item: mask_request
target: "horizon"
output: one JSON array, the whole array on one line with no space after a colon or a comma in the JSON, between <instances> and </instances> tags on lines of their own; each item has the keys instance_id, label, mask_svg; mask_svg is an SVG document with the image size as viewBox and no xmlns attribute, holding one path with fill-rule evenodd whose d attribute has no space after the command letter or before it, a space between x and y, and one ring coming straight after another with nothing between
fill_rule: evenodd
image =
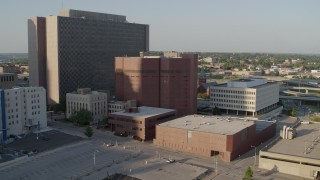
<instances>
[{"instance_id":1,"label":"horizon","mask_svg":"<svg viewBox=\"0 0 320 180\"><path fill-rule=\"evenodd\" d=\"M152 3L145 0L137 2L126 1L122 2L106 2L99 0L94 3L80 0L76 3L70 0L51 2L44 2L40 0L32 0L33 3L24 3L24 6L15 6L18 4L23 4L16 0L1 2L0 10L1 14L0 19L4 24L0 32L0 53L27 53L28 49L27 26L27 19L34 16L44 16L57 15L61 9L74 9L102 13L124 15L130 23L147 24L150 26L150 51L206 52L227 53L255 53L278 54L295 54L316 55L320 54L320 25L318 21L320 14L317 8L320 6L320 1L312 0L307 2L303 2L295 0L286 0L279 2L274 0L266 2L257 2L253 0L247 0L239 2L230 0L225 2L220 0L199 2L187 1L170 2L166 1ZM10 14L10 21L8 21L6 14ZM15 9L14 14L12 14L12 9Z\"/></svg>"}]
</instances>

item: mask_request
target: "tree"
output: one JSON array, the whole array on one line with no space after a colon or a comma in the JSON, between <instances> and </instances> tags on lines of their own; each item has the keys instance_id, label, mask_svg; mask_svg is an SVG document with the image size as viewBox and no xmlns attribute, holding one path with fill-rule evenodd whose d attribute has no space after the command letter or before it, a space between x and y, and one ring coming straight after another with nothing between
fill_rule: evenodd
<instances>
[{"instance_id":1,"label":"tree","mask_svg":"<svg viewBox=\"0 0 320 180\"><path fill-rule=\"evenodd\" d=\"M92 117L91 112L87 110L83 109L75 113L69 118L71 122L72 122L76 125L82 126L89 125L92 120L93 120Z\"/></svg>"},{"instance_id":2,"label":"tree","mask_svg":"<svg viewBox=\"0 0 320 180\"><path fill-rule=\"evenodd\" d=\"M221 115L221 113L220 108L216 107L215 106L212 110L212 114L215 115Z\"/></svg>"},{"instance_id":3,"label":"tree","mask_svg":"<svg viewBox=\"0 0 320 180\"><path fill-rule=\"evenodd\" d=\"M296 117L298 113L297 109L293 108L292 107L290 114L292 115L290 116Z\"/></svg>"},{"instance_id":4,"label":"tree","mask_svg":"<svg viewBox=\"0 0 320 180\"><path fill-rule=\"evenodd\" d=\"M86 136L90 138L93 134L93 129L89 126L85 129L84 133Z\"/></svg>"},{"instance_id":5,"label":"tree","mask_svg":"<svg viewBox=\"0 0 320 180\"><path fill-rule=\"evenodd\" d=\"M253 177L253 172L250 166L248 167L247 168L244 175L243 179L245 180L250 179Z\"/></svg>"}]
</instances>

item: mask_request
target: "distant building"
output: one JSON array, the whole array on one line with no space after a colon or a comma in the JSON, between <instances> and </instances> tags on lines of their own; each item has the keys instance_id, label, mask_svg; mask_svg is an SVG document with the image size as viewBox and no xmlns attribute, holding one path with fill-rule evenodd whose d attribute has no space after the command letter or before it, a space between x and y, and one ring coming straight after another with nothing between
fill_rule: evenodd
<instances>
[{"instance_id":1,"label":"distant building","mask_svg":"<svg viewBox=\"0 0 320 180\"><path fill-rule=\"evenodd\" d=\"M0 114L1 120L0 129L3 129L2 138L3 142L6 142L7 138L11 135L16 135L23 134L44 129L47 127L46 104L46 90L42 87L25 87L21 88L17 88L4 90L0 90Z\"/></svg>"},{"instance_id":2,"label":"distant building","mask_svg":"<svg viewBox=\"0 0 320 180\"><path fill-rule=\"evenodd\" d=\"M75 92L67 93L66 98L66 103L67 111L66 109L67 118L71 117L73 114L81 110L86 110L90 111L93 119L93 124L96 124L101 121L108 116L108 94L104 92L95 91L91 91L91 89L89 88L80 88Z\"/></svg>"},{"instance_id":3,"label":"distant building","mask_svg":"<svg viewBox=\"0 0 320 180\"><path fill-rule=\"evenodd\" d=\"M262 72L260 71L232 71L232 75L245 76L261 76L262 74Z\"/></svg>"},{"instance_id":4,"label":"distant building","mask_svg":"<svg viewBox=\"0 0 320 180\"><path fill-rule=\"evenodd\" d=\"M20 67L19 66L9 65L3 65L5 66L0 66L0 73L13 73L17 74L21 72L20 69Z\"/></svg>"},{"instance_id":5,"label":"distant building","mask_svg":"<svg viewBox=\"0 0 320 180\"><path fill-rule=\"evenodd\" d=\"M155 136L155 125L161 123L171 120L176 118L176 111L172 109L168 109L152 107L141 106L141 107L132 108L128 108L124 111L116 112L110 114L109 124L111 125L112 131L119 133L125 133L125 134L139 137L142 140L152 140Z\"/></svg>"},{"instance_id":6,"label":"distant building","mask_svg":"<svg viewBox=\"0 0 320 180\"><path fill-rule=\"evenodd\" d=\"M211 92L211 96L210 98L212 107L217 107L225 111L228 115L229 113L250 115L254 116L268 111L276 107L279 100L279 84L275 83L268 83L266 79L250 78L252 79L242 79L238 80L230 81L226 84L217 85L212 87Z\"/></svg>"},{"instance_id":7,"label":"distant building","mask_svg":"<svg viewBox=\"0 0 320 180\"><path fill-rule=\"evenodd\" d=\"M251 145L258 145L274 136L276 132L276 123L265 121L250 121L243 118L226 117L218 116L210 116L190 115L163 123L156 125L156 135L154 141L153 140L154 145L165 148L169 148L178 151L185 152L200 156L210 157L218 155L225 161L231 161L237 158L252 149Z\"/></svg>"},{"instance_id":8,"label":"distant building","mask_svg":"<svg viewBox=\"0 0 320 180\"><path fill-rule=\"evenodd\" d=\"M309 124L301 124L296 127L297 136L292 139L288 138L280 139L260 150L259 155L259 168L278 172L300 177L303 179L320 179L320 133L319 135L320 124ZM283 136L290 136L290 131L286 131L287 135Z\"/></svg>"},{"instance_id":9,"label":"distant building","mask_svg":"<svg viewBox=\"0 0 320 180\"><path fill-rule=\"evenodd\" d=\"M11 73L0 73L0 89L10 89L17 85L17 74Z\"/></svg>"},{"instance_id":10,"label":"distant building","mask_svg":"<svg viewBox=\"0 0 320 180\"><path fill-rule=\"evenodd\" d=\"M165 108L176 109L177 113L177 116L182 116L196 113L197 77L197 55L188 55L183 53L181 57L144 56L142 57L115 57L116 98L120 100L125 100L136 99L138 106L147 106Z\"/></svg>"},{"instance_id":11,"label":"distant building","mask_svg":"<svg viewBox=\"0 0 320 180\"><path fill-rule=\"evenodd\" d=\"M206 83L207 80L205 71L203 71L205 70L201 68L198 78L198 86L200 86L205 83Z\"/></svg>"},{"instance_id":12,"label":"distant building","mask_svg":"<svg viewBox=\"0 0 320 180\"><path fill-rule=\"evenodd\" d=\"M131 23L127 22L126 16L74 10L62 10L58 16L39 17L35 17L28 20L28 39L30 66L30 86L43 86L47 88L48 96L48 103L52 104L61 102L59 100L65 100L66 93L76 91L78 87L89 87L94 90L107 89L113 93L115 92L114 83L114 56L132 56L139 55L140 51L149 51L149 26L141 24Z\"/></svg>"},{"instance_id":13,"label":"distant building","mask_svg":"<svg viewBox=\"0 0 320 180\"><path fill-rule=\"evenodd\" d=\"M137 107L137 103L136 100L130 100L126 101L112 101L108 103L108 113L119 112L119 111L123 111L127 108L133 107Z\"/></svg>"}]
</instances>

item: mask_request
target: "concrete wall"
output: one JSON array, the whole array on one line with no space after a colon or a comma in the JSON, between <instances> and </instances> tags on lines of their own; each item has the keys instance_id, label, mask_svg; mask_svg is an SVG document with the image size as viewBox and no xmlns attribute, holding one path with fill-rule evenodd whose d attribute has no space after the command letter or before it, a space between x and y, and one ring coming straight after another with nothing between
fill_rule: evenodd
<instances>
[{"instance_id":1,"label":"concrete wall","mask_svg":"<svg viewBox=\"0 0 320 180\"><path fill-rule=\"evenodd\" d=\"M259 168L265 169L277 172L279 172L292 175L301 177L303 178L314 179L313 176L315 171L320 171L320 160L306 158L274 153L270 152L260 151L259 160ZM314 164L318 166L309 165ZM304 163L308 163L309 164L304 164Z\"/></svg>"},{"instance_id":2,"label":"concrete wall","mask_svg":"<svg viewBox=\"0 0 320 180\"><path fill-rule=\"evenodd\" d=\"M11 74L7 73L3 74L0 73L0 89L10 89L17 85L17 74L9 73Z\"/></svg>"},{"instance_id":3,"label":"concrete wall","mask_svg":"<svg viewBox=\"0 0 320 180\"><path fill-rule=\"evenodd\" d=\"M256 109L254 110L258 111L271 105L274 104L278 103L279 99L279 84L275 83L268 83L268 86L263 86L259 88L256 89Z\"/></svg>"},{"instance_id":4,"label":"concrete wall","mask_svg":"<svg viewBox=\"0 0 320 180\"><path fill-rule=\"evenodd\" d=\"M51 16L46 18L46 42L47 50L46 48L47 60L46 70L47 80L47 89L48 103L50 104L59 103L59 98L60 94L59 87L59 67L58 46L58 18L55 16Z\"/></svg>"},{"instance_id":5,"label":"concrete wall","mask_svg":"<svg viewBox=\"0 0 320 180\"><path fill-rule=\"evenodd\" d=\"M47 84L46 79L46 25L45 18L43 17L33 17L29 19L28 20L28 51L29 67L30 65L29 72L30 76L29 80L31 86L41 86L45 88Z\"/></svg>"}]
</instances>

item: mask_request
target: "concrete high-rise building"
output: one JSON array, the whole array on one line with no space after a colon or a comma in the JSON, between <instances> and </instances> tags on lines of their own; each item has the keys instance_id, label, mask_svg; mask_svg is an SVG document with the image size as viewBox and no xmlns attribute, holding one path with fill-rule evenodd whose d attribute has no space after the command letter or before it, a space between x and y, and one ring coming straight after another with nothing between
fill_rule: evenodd
<instances>
[{"instance_id":1,"label":"concrete high-rise building","mask_svg":"<svg viewBox=\"0 0 320 180\"><path fill-rule=\"evenodd\" d=\"M46 83L46 25L45 18L43 17L34 17L30 19L28 19L28 49L29 71L29 82L31 86L41 86L45 88L46 88L47 84Z\"/></svg>"},{"instance_id":2,"label":"concrete high-rise building","mask_svg":"<svg viewBox=\"0 0 320 180\"><path fill-rule=\"evenodd\" d=\"M190 55L184 54L180 57L166 57L154 56L132 57L116 57L115 60L116 82L116 97L120 100L124 100L137 99L138 105L174 109L177 111L177 117L196 113L196 101L197 79L197 55Z\"/></svg>"},{"instance_id":3,"label":"concrete high-rise building","mask_svg":"<svg viewBox=\"0 0 320 180\"><path fill-rule=\"evenodd\" d=\"M39 130L47 128L46 100L46 93L44 87L24 87L22 88L17 88L4 90L0 90L0 113L1 121L0 128L2 131L2 139L4 143L9 135L17 135Z\"/></svg>"},{"instance_id":4,"label":"concrete high-rise building","mask_svg":"<svg viewBox=\"0 0 320 180\"><path fill-rule=\"evenodd\" d=\"M227 113L251 115L253 116L265 113L277 107L277 104L279 100L279 84L275 83L268 83L266 79L260 78L252 78L250 79L243 79L231 81L225 84L217 85L211 87L211 91L210 95L211 107L217 107L221 109Z\"/></svg>"},{"instance_id":5,"label":"concrete high-rise building","mask_svg":"<svg viewBox=\"0 0 320 180\"><path fill-rule=\"evenodd\" d=\"M32 87L37 85L46 86L48 94L48 103L58 103L62 100L65 100L66 93L74 91L81 87L89 87L93 90L106 89L114 93L114 56L131 56L138 55L140 51L149 51L149 25L139 24L126 22L126 16L99 13L73 10L62 10L58 16L38 17L33 18L28 21L29 35L30 80ZM45 76L45 80L41 79Z\"/></svg>"}]
</instances>

